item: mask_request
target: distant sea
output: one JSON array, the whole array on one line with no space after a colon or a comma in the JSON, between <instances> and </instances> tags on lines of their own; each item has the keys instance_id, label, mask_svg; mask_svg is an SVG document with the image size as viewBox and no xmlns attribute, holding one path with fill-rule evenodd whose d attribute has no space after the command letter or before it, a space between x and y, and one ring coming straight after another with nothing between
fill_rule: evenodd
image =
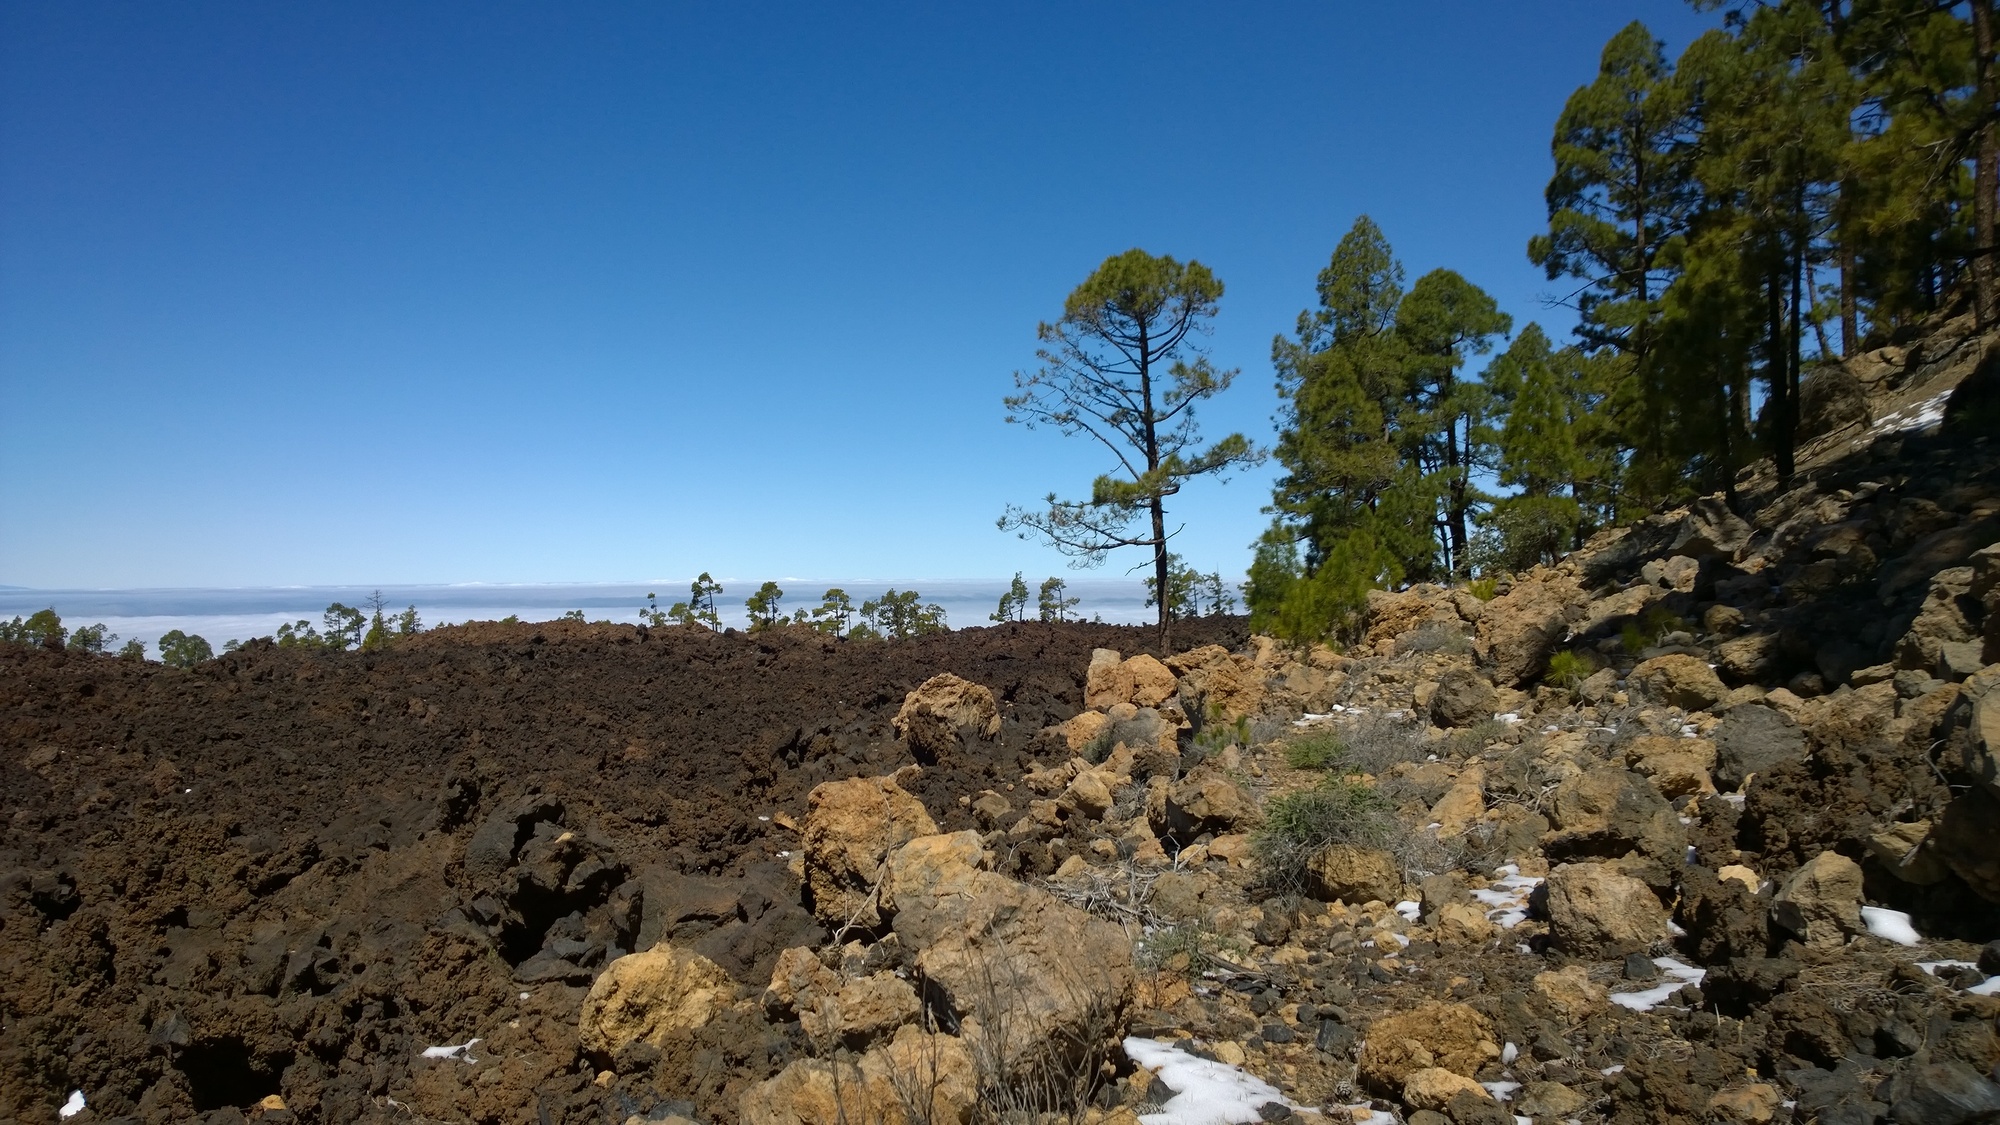
<instances>
[{"instance_id":1,"label":"distant sea","mask_svg":"<svg viewBox=\"0 0 2000 1125\"><path fill-rule=\"evenodd\" d=\"M67 628L100 623L123 641L138 638L157 656L157 638L173 629L201 636L219 652L227 641L273 635L280 624L305 619L318 629L324 609L333 601L361 608L377 586L302 586L296 587L77 590L0 587L0 621L53 607ZM688 581L654 583L509 585L487 584L380 586L379 591L392 613L414 604L425 627L515 616L525 621L551 620L580 609L588 620L636 623L648 592L656 593L661 610L688 597ZM950 627L986 626L1010 580L781 580L783 611L816 607L829 586L844 589L856 606L891 589L919 591L924 601L942 606ZM1140 578L1077 577L1068 579L1068 594L1081 602L1071 613L1112 623L1143 623L1153 619ZM745 600L764 580L725 580L715 604L724 625L746 626ZM1039 579L1029 581L1031 617Z\"/></svg>"}]
</instances>

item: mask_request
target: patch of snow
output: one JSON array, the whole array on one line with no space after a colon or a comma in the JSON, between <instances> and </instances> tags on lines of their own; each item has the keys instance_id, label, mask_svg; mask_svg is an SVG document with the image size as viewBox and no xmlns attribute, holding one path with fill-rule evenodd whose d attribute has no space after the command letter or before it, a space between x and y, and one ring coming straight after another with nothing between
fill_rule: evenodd
<instances>
[{"instance_id":1,"label":"patch of snow","mask_svg":"<svg viewBox=\"0 0 2000 1125\"><path fill-rule=\"evenodd\" d=\"M1670 935L1674 937L1683 937L1687 936L1687 932L1670 918L1667 923Z\"/></svg>"},{"instance_id":2,"label":"patch of snow","mask_svg":"<svg viewBox=\"0 0 2000 1125\"><path fill-rule=\"evenodd\" d=\"M1862 906L1860 910L1865 927L1873 935L1906 946L1917 946L1923 940L1915 929L1907 913L1878 907Z\"/></svg>"},{"instance_id":3,"label":"patch of snow","mask_svg":"<svg viewBox=\"0 0 2000 1125\"><path fill-rule=\"evenodd\" d=\"M1934 428L1942 422L1951 391L1946 390L1926 399L1892 412L1876 422L1866 433L1870 436Z\"/></svg>"},{"instance_id":4,"label":"patch of snow","mask_svg":"<svg viewBox=\"0 0 2000 1125\"><path fill-rule=\"evenodd\" d=\"M1495 713L1493 717L1495 721L1506 723L1511 725L1520 723L1522 720L1518 713L1510 712L1504 713Z\"/></svg>"},{"instance_id":5,"label":"patch of snow","mask_svg":"<svg viewBox=\"0 0 2000 1125\"><path fill-rule=\"evenodd\" d=\"M1421 914L1421 907L1419 902L1411 900L1405 900L1396 903L1394 908L1397 914L1401 915L1407 921L1414 922L1418 920Z\"/></svg>"},{"instance_id":6,"label":"patch of snow","mask_svg":"<svg viewBox=\"0 0 2000 1125\"><path fill-rule=\"evenodd\" d=\"M1510 1065L1518 1058L1519 1050L1517 1045L1510 1041L1503 1046L1501 1057L1501 1065Z\"/></svg>"},{"instance_id":7,"label":"patch of snow","mask_svg":"<svg viewBox=\"0 0 2000 1125\"><path fill-rule=\"evenodd\" d=\"M1656 987L1641 991L1611 994L1610 1001L1635 1011L1649 1011L1687 985L1700 985L1705 977L1705 970L1689 966L1673 958L1659 957L1652 960L1663 971L1664 981Z\"/></svg>"},{"instance_id":8,"label":"patch of snow","mask_svg":"<svg viewBox=\"0 0 2000 1125\"><path fill-rule=\"evenodd\" d=\"M1937 970L1941 968L1977 968L1976 962L1949 959L1945 960L1918 962L1916 966L1928 974L1935 975Z\"/></svg>"},{"instance_id":9,"label":"patch of snow","mask_svg":"<svg viewBox=\"0 0 2000 1125\"><path fill-rule=\"evenodd\" d=\"M1293 721L1292 725L1296 727L1304 727L1333 718L1332 714L1306 712L1298 719ZM1333 710L1338 711L1342 709L1336 704Z\"/></svg>"},{"instance_id":10,"label":"patch of snow","mask_svg":"<svg viewBox=\"0 0 2000 1125\"><path fill-rule=\"evenodd\" d=\"M1401 709L1397 709L1385 712L1385 717L1394 720L1398 720L1405 717L1405 712Z\"/></svg>"},{"instance_id":11,"label":"patch of snow","mask_svg":"<svg viewBox=\"0 0 2000 1125\"><path fill-rule=\"evenodd\" d=\"M477 1061L471 1057L470 1050L482 1040L478 1038L473 1038L462 1044L427 1047L421 1052L420 1057L430 1059L455 1059L471 1064Z\"/></svg>"},{"instance_id":12,"label":"patch of snow","mask_svg":"<svg viewBox=\"0 0 2000 1125\"><path fill-rule=\"evenodd\" d=\"M1233 1066L1197 1057L1167 1043L1135 1037L1124 1039L1124 1048L1129 1058L1155 1072L1167 1087L1178 1092L1154 1113L1139 1115L1141 1125L1246 1125L1260 1120L1259 1107L1272 1102L1291 1105L1276 1088Z\"/></svg>"},{"instance_id":13,"label":"patch of snow","mask_svg":"<svg viewBox=\"0 0 2000 1125\"><path fill-rule=\"evenodd\" d=\"M1352 1121L1354 1125L1397 1125L1399 1119L1391 1112L1373 1109L1368 1103L1361 1103L1356 1105L1343 1107L1343 1119Z\"/></svg>"},{"instance_id":14,"label":"patch of snow","mask_svg":"<svg viewBox=\"0 0 2000 1125\"><path fill-rule=\"evenodd\" d=\"M1683 723L1680 729L1680 737L1687 739L1693 739L1698 737L1698 729L1695 724L1687 723ZM1716 666L1710 665L1711 671Z\"/></svg>"},{"instance_id":15,"label":"patch of snow","mask_svg":"<svg viewBox=\"0 0 2000 1125\"><path fill-rule=\"evenodd\" d=\"M519 993L519 1000L526 1000L530 999L531 994L525 991Z\"/></svg>"},{"instance_id":16,"label":"patch of snow","mask_svg":"<svg viewBox=\"0 0 2000 1125\"><path fill-rule=\"evenodd\" d=\"M1600 1071L1601 1075L1608 1077L1622 1072L1625 1068L1624 1064L1615 1064Z\"/></svg>"},{"instance_id":17,"label":"patch of snow","mask_svg":"<svg viewBox=\"0 0 2000 1125\"><path fill-rule=\"evenodd\" d=\"M1736 808L1740 810L1745 807L1747 800L1747 795L1742 793L1731 793L1720 795L1720 799Z\"/></svg>"},{"instance_id":18,"label":"patch of snow","mask_svg":"<svg viewBox=\"0 0 2000 1125\"><path fill-rule=\"evenodd\" d=\"M1438 756L1435 754L1431 754L1426 757L1426 762L1435 762L1439 760Z\"/></svg>"},{"instance_id":19,"label":"patch of snow","mask_svg":"<svg viewBox=\"0 0 2000 1125\"><path fill-rule=\"evenodd\" d=\"M1533 890L1543 882L1540 878L1521 876L1517 865L1509 864L1495 870L1499 876L1489 888L1476 889L1470 892L1476 900L1489 907L1487 917L1502 928L1511 929L1527 919L1528 902Z\"/></svg>"},{"instance_id":20,"label":"patch of snow","mask_svg":"<svg viewBox=\"0 0 2000 1125\"><path fill-rule=\"evenodd\" d=\"M1685 850L1685 863L1690 866L1695 865L1697 861L1697 849L1695 845L1688 845ZM1688 823L1692 823L1691 819Z\"/></svg>"},{"instance_id":21,"label":"patch of snow","mask_svg":"<svg viewBox=\"0 0 2000 1125\"><path fill-rule=\"evenodd\" d=\"M1986 980L1980 984L1966 989L1966 994L1983 996L2000 994L2000 976L1996 976Z\"/></svg>"},{"instance_id":22,"label":"patch of snow","mask_svg":"<svg viewBox=\"0 0 2000 1125\"><path fill-rule=\"evenodd\" d=\"M63 1120L81 1113L86 1107L85 1098L82 1090L76 1089L59 1109L59 1115Z\"/></svg>"},{"instance_id":23,"label":"patch of snow","mask_svg":"<svg viewBox=\"0 0 2000 1125\"><path fill-rule=\"evenodd\" d=\"M757 819L762 822L769 822L772 818L767 815L759 815Z\"/></svg>"},{"instance_id":24,"label":"patch of snow","mask_svg":"<svg viewBox=\"0 0 2000 1125\"><path fill-rule=\"evenodd\" d=\"M1558 725L1551 724L1542 729L1542 734L1555 733L1559 732L1560 728Z\"/></svg>"},{"instance_id":25,"label":"patch of snow","mask_svg":"<svg viewBox=\"0 0 2000 1125\"><path fill-rule=\"evenodd\" d=\"M1493 1097L1496 1102L1506 1102L1510 1100L1512 1095L1521 1088L1522 1083L1514 1081L1494 1081L1480 1083Z\"/></svg>"}]
</instances>

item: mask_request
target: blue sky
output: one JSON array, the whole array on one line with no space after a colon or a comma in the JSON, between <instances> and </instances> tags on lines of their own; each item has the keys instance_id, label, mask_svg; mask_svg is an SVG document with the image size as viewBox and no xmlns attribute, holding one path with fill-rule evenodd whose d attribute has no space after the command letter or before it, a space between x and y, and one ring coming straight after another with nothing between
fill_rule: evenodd
<instances>
[{"instance_id":1,"label":"blue sky","mask_svg":"<svg viewBox=\"0 0 2000 1125\"><path fill-rule=\"evenodd\" d=\"M1208 346L1241 380L1206 412L1207 430L1269 440L1274 406L1268 344L1312 298L1314 276L1357 213L1372 214L1415 276L1448 265L1490 290L1516 319L1559 323L1523 246L1543 224L1549 134L1565 97L1593 76L1601 43L1635 17L1678 48L1712 22L1676 0L1571 3L871 5L0 4L0 393L10 424L0 451L0 583L42 587L638 581L689 576L981 577L1060 572L1062 557L993 528L1005 504L1082 490L1107 465L1086 443L1004 424L1000 398L1034 357L1034 329L1105 256L1133 247L1206 262L1228 287ZM1180 550L1201 569L1241 573L1274 475L1268 467L1175 498Z\"/></svg>"}]
</instances>

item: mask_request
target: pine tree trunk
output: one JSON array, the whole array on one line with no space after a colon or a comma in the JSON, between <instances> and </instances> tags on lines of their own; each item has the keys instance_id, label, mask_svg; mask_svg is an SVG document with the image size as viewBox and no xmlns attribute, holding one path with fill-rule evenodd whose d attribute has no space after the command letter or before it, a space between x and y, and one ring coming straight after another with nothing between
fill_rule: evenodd
<instances>
[{"instance_id":1,"label":"pine tree trunk","mask_svg":"<svg viewBox=\"0 0 2000 1125\"><path fill-rule=\"evenodd\" d=\"M1169 564L1166 534L1164 528L1164 502L1156 496L1150 502L1151 524L1154 548L1155 587L1159 609L1158 619L1160 657L1171 655L1170 643L1171 599L1168 583Z\"/></svg>"},{"instance_id":2,"label":"pine tree trunk","mask_svg":"<svg viewBox=\"0 0 2000 1125\"><path fill-rule=\"evenodd\" d=\"M1770 414L1770 434L1777 474L1781 483L1789 483L1794 471L1790 414L1788 399L1789 375L1784 339L1782 266L1779 258L1774 254L1766 277L1767 355L1766 375L1770 388L1768 407Z\"/></svg>"},{"instance_id":3,"label":"pine tree trunk","mask_svg":"<svg viewBox=\"0 0 2000 1125\"><path fill-rule=\"evenodd\" d=\"M1854 286L1855 256L1851 246L1843 244L1840 250L1839 266L1840 270L1839 293L1842 340L1842 358L1851 358L1859 349L1858 306Z\"/></svg>"},{"instance_id":4,"label":"pine tree trunk","mask_svg":"<svg viewBox=\"0 0 2000 1125\"><path fill-rule=\"evenodd\" d=\"M1977 323L1982 327L1993 324L2000 295L2000 269L1996 269L1995 210L2000 203L2000 140L1993 117L1996 97L2000 97L2000 82L1996 84L1992 0L1970 0L1975 44L1978 100L1986 119L1979 127L1974 173L1973 200L1974 241L1972 266Z\"/></svg>"}]
</instances>

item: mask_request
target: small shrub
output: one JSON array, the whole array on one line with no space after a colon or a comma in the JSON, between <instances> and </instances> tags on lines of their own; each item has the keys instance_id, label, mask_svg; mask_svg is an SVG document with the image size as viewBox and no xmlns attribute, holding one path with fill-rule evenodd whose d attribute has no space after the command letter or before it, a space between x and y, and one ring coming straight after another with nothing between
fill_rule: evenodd
<instances>
[{"instance_id":1,"label":"small shrub","mask_svg":"<svg viewBox=\"0 0 2000 1125\"><path fill-rule=\"evenodd\" d=\"M1108 724L1082 748L1079 755L1086 761L1094 765L1104 762L1117 742L1113 724Z\"/></svg>"},{"instance_id":2,"label":"small shrub","mask_svg":"<svg viewBox=\"0 0 2000 1125\"><path fill-rule=\"evenodd\" d=\"M1345 743L1338 737L1330 732L1317 732L1302 736L1289 742L1285 749L1285 758L1287 765L1294 769L1311 770L1327 770L1345 761L1348 752Z\"/></svg>"},{"instance_id":3,"label":"small shrub","mask_svg":"<svg viewBox=\"0 0 2000 1125\"><path fill-rule=\"evenodd\" d=\"M1466 727L1453 730L1447 738L1445 746L1446 752L1452 756L1464 756L1478 753L1490 743L1505 737L1512 731L1509 724L1493 719L1485 719Z\"/></svg>"},{"instance_id":4,"label":"small shrub","mask_svg":"<svg viewBox=\"0 0 2000 1125\"><path fill-rule=\"evenodd\" d=\"M1414 721L1367 714L1345 728L1342 736L1347 748L1347 766L1350 771L1380 776L1398 763L1421 761L1428 751L1420 738L1420 725Z\"/></svg>"},{"instance_id":5,"label":"small shrub","mask_svg":"<svg viewBox=\"0 0 2000 1125\"><path fill-rule=\"evenodd\" d=\"M1596 662L1586 654L1573 650L1565 650L1554 654L1550 659L1543 681L1564 690L1573 692L1597 670Z\"/></svg>"},{"instance_id":6,"label":"small shrub","mask_svg":"<svg viewBox=\"0 0 2000 1125\"><path fill-rule=\"evenodd\" d=\"M1634 655L1656 644L1669 633L1687 631L1690 625L1684 619L1668 610L1665 606L1657 604L1647 609L1637 622L1627 624L1621 631L1621 643L1627 653Z\"/></svg>"},{"instance_id":7,"label":"small shrub","mask_svg":"<svg viewBox=\"0 0 2000 1125\"><path fill-rule=\"evenodd\" d=\"M1461 630L1448 625L1434 624L1425 625L1403 634L1396 639L1394 650L1397 655L1416 653L1443 653L1455 655L1469 655L1473 650L1470 638Z\"/></svg>"},{"instance_id":8,"label":"small shrub","mask_svg":"<svg viewBox=\"0 0 2000 1125\"><path fill-rule=\"evenodd\" d=\"M1302 892L1311 862L1329 847L1342 844L1369 847L1388 847L1400 831L1386 800L1370 786L1340 777L1328 777L1314 787L1281 795L1266 805L1264 823L1252 836L1252 849L1263 877L1271 888L1290 895Z\"/></svg>"},{"instance_id":9,"label":"small shrub","mask_svg":"<svg viewBox=\"0 0 2000 1125\"><path fill-rule=\"evenodd\" d=\"M1498 580L1494 577L1482 577L1472 581L1469 585L1468 590L1472 595L1481 601L1490 601L1497 595Z\"/></svg>"},{"instance_id":10,"label":"small shrub","mask_svg":"<svg viewBox=\"0 0 2000 1125\"><path fill-rule=\"evenodd\" d=\"M1135 951L1140 966L1154 972L1178 972L1192 978L1218 966L1218 959L1242 956L1246 951L1240 942L1211 928L1202 920L1189 920L1148 934L1141 939Z\"/></svg>"}]
</instances>

